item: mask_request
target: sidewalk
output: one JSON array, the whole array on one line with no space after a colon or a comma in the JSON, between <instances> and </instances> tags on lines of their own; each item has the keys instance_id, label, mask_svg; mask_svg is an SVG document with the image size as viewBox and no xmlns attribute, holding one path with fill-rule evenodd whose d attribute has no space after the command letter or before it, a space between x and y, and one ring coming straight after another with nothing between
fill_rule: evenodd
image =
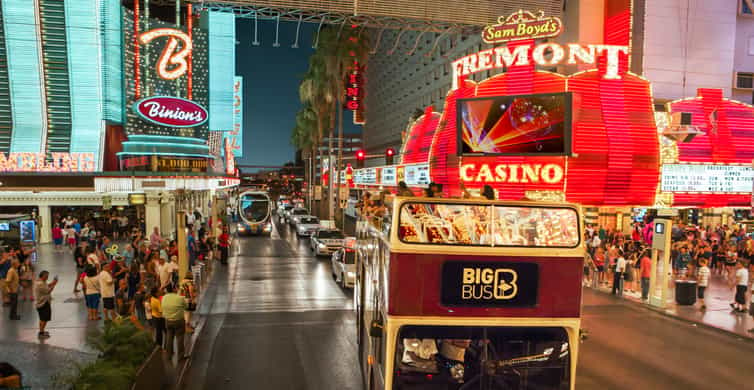
<instances>
[{"instance_id":1,"label":"sidewalk","mask_svg":"<svg viewBox=\"0 0 754 390\"><path fill-rule=\"evenodd\" d=\"M38 318L33 302L22 301L19 293L19 312L22 319L18 321L9 321L8 316L8 308L4 306L0 313L0 361L7 361L17 367L24 376L24 385L36 389L48 389L52 387L52 375L64 373L75 365L95 359L97 355L86 344L86 335L100 326L101 322L91 322L86 320L86 310L83 297L80 293L76 296L72 293L76 272L72 256L69 251L55 252L52 245L40 245L38 249L38 259L35 265L35 275L44 270L49 270L50 278L59 275L59 283L52 295L52 321L46 326L51 335L49 339L39 340L37 336L38 328Z\"/></svg>"},{"instance_id":2,"label":"sidewalk","mask_svg":"<svg viewBox=\"0 0 754 390\"><path fill-rule=\"evenodd\" d=\"M8 308L4 306L0 312L0 361L7 361L19 369L24 377L24 385L36 389L53 389L53 376L68 373L77 365L97 359L96 352L86 345L87 335L102 328L103 321L88 321L83 293L72 293L77 274L71 251L55 252L52 244L44 244L37 247L38 258L35 264L35 275L44 270L49 270L51 280L56 274L59 278L59 282L52 294L52 321L46 326L51 338L40 340L37 335L38 329L38 316L33 302L22 300L19 293L19 312L22 319L18 321L9 321L8 316ZM166 374L175 382L186 371L187 361L177 366L177 356L173 357L173 365L165 365L170 369ZM197 331L187 339L187 353L192 350L205 320L197 313L194 320L197 325Z\"/></svg>"},{"instance_id":3,"label":"sidewalk","mask_svg":"<svg viewBox=\"0 0 754 390\"><path fill-rule=\"evenodd\" d=\"M665 309L657 308L641 301L640 287L635 294L625 290L623 297L627 300L679 319L728 332L744 338L754 339L754 334L747 331L754 328L754 319L747 313L734 313L729 305L733 300L735 293L725 282L723 276L713 274L710 278L710 284L707 290L705 302L707 307L704 311L699 310L700 303L689 306L675 304L674 288L669 288L670 296ZM609 285L603 285L596 289L601 292L611 294L612 281ZM747 291L747 300L750 296L750 291ZM640 283L636 282L637 288ZM586 286L593 289L591 286Z\"/></svg>"}]
</instances>

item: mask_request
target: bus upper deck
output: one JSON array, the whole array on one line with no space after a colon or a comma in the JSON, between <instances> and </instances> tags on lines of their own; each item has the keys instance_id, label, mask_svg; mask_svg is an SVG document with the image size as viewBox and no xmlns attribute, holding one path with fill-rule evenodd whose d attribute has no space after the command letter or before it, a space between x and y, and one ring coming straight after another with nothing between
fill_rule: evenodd
<instances>
[{"instance_id":1,"label":"bus upper deck","mask_svg":"<svg viewBox=\"0 0 754 390\"><path fill-rule=\"evenodd\" d=\"M368 217L368 222L361 224L363 241L373 245L361 246L362 250L375 251L380 241L385 255L385 269L388 273L388 313L398 315L468 315L534 317L579 317L583 252L581 241L579 208L574 205L458 199L413 198L397 198L388 203L381 218Z\"/></svg>"}]
</instances>

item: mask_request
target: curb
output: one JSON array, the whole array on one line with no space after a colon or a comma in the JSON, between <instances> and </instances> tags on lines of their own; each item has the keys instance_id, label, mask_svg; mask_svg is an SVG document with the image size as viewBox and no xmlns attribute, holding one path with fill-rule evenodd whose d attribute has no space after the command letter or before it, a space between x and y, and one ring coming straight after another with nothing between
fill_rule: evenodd
<instances>
[{"instance_id":1,"label":"curb","mask_svg":"<svg viewBox=\"0 0 754 390\"><path fill-rule=\"evenodd\" d=\"M706 323L686 318L669 313L666 310L629 299L615 297L609 292L589 287L585 287L595 292L612 297L617 300L624 302L637 309L645 309L679 321L685 323L715 331L719 333L734 337L754 344L754 334L748 335L744 335Z\"/></svg>"},{"instance_id":2,"label":"curb","mask_svg":"<svg viewBox=\"0 0 754 390\"><path fill-rule=\"evenodd\" d=\"M207 316L199 314L201 309L205 304L205 297L214 274L214 263L212 270L209 276L207 277L205 286L203 287L204 291L200 297L199 301L193 315L196 321L196 325L189 344L186 349L186 353L190 356L184 361L182 368L180 366L174 387L177 390L183 388L183 382L186 374L191 366L193 360L194 352L197 343L201 337L206 324Z\"/></svg>"}]
</instances>

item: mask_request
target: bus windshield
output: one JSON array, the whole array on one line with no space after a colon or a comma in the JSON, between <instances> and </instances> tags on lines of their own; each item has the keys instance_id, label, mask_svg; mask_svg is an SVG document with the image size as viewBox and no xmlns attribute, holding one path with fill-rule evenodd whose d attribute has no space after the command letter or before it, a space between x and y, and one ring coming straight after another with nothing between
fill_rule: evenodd
<instances>
[{"instance_id":1,"label":"bus windshield","mask_svg":"<svg viewBox=\"0 0 754 390\"><path fill-rule=\"evenodd\" d=\"M518 247L550 247L573 248L578 246L580 239L578 215L575 209L567 207L511 206L475 204L451 204L420 202L403 204L400 214L399 239L406 243Z\"/></svg>"},{"instance_id":2,"label":"bus windshield","mask_svg":"<svg viewBox=\"0 0 754 390\"><path fill-rule=\"evenodd\" d=\"M485 389L536 390L560 390L570 388L570 349L566 330L558 327L479 327L457 326L403 326L400 330L396 346L394 388L403 390L422 389L439 389L470 390Z\"/></svg>"},{"instance_id":3,"label":"bus windshield","mask_svg":"<svg viewBox=\"0 0 754 390\"><path fill-rule=\"evenodd\" d=\"M243 194L240 200L240 206L242 215L244 219L251 223L262 222L267 219L269 212L269 198L263 194Z\"/></svg>"}]
</instances>

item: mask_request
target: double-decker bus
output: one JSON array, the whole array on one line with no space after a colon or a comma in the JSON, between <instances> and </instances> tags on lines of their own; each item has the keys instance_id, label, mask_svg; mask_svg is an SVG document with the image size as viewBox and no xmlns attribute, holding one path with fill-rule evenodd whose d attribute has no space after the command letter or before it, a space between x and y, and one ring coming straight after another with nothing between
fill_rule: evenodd
<instances>
[{"instance_id":1,"label":"double-decker bus","mask_svg":"<svg viewBox=\"0 0 754 390\"><path fill-rule=\"evenodd\" d=\"M357 338L362 371L367 389L449 389L460 390L483 389L574 389L579 336L583 261L580 208L569 204L494 201L471 199L407 198L396 197L388 208L376 211L380 216L364 216L357 230L357 271L354 294L358 331Z\"/></svg>"}]
</instances>

